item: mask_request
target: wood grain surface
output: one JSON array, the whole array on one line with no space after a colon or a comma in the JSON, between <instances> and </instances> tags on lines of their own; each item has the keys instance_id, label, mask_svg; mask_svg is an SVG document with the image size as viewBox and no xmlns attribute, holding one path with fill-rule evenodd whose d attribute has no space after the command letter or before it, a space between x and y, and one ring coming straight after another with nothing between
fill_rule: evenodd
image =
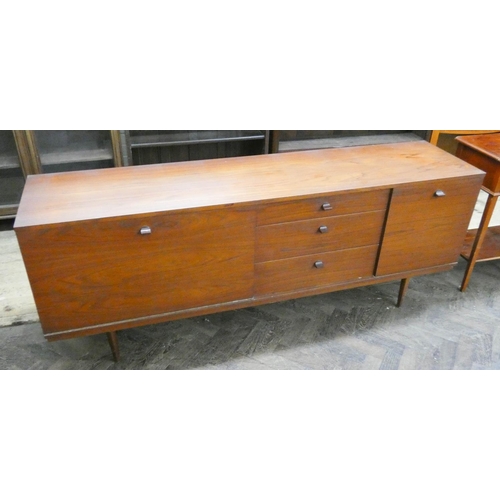
<instances>
[{"instance_id":1,"label":"wood grain surface","mask_svg":"<svg viewBox=\"0 0 500 500\"><path fill-rule=\"evenodd\" d=\"M66 222L195 208L222 206L238 203L251 203L281 199L307 197L318 194L389 187L407 183L459 176L474 176L479 172L466 163L423 141L394 144L299 152L146 166L115 168L41 175L28 177L16 220L15 227Z\"/></svg>"},{"instance_id":2,"label":"wood grain surface","mask_svg":"<svg viewBox=\"0 0 500 500\"><path fill-rule=\"evenodd\" d=\"M274 293L287 292L304 289L310 289L326 285L353 281L373 275L378 246L374 245L364 247L324 253L318 253L292 258L265 262L256 264L256 276L255 291L257 296L269 295ZM315 262L321 262L323 267L319 268L315 267Z\"/></svg>"},{"instance_id":3,"label":"wood grain surface","mask_svg":"<svg viewBox=\"0 0 500 500\"><path fill-rule=\"evenodd\" d=\"M262 204L257 213L257 225L264 225L324 217L357 213L368 211L386 210L388 202L390 189L375 189L372 191L367 191L344 193L340 194L334 192L325 194L320 197L312 197L305 199ZM327 203L331 208L326 211L324 207Z\"/></svg>"},{"instance_id":4,"label":"wood grain surface","mask_svg":"<svg viewBox=\"0 0 500 500\"><path fill-rule=\"evenodd\" d=\"M434 265L452 264L457 262L481 183L481 178L472 179L461 178L457 179L444 179L395 189L392 196L385 232L376 274L381 275L424 268ZM438 190L443 191L443 196L435 196Z\"/></svg>"},{"instance_id":5,"label":"wood grain surface","mask_svg":"<svg viewBox=\"0 0 500 500\"><path fill-rule=\"evenodd\" d=\"M484 241L480 248L476 259L477 262L491 260L495 260L499 258L500 240L500 226L492 226L487 229ZM472 229L468 231L462 247L461 254L467 260L470 258L473 245L477 235L478 229Z\"/></svg>"},{"instance_id":6,"label":"wood grain surface","mask_svg":"<svg viewBox=\"0 0 500 500\"><path fill-rule=\"evenodd\" d=\"M261 262L298 256L310 253L316 253L370 245L379 244L386 211L377 211L348 215L322 218L257 227L256 238L256 262Z\"/></svg>"},{"instance_id":7,"label":"wood grain surface","mask_svg":"<svg viewBox=\"0 0 500 500\"><path fill-rule=\"evenodd\" d=\"M487 134L485 135L478 135L457 137L458 145L456 155L461 159L480 169L486 173L483 184L491 192L496 193L500 191L500 134Z\"/></svg>"},{"instance_id":8,"label":"wood grain surface","mask_svg":"<svg viewBox=\"0 0 500 500\"><path fill-rule=\"evenodd\" d=\"M460 136L456 138L459 143L471 148L488 156L500 163L500 133L495 133L493 134L481 134L464 136Z\"/></svg>"},{"instance_id":9,"label":"wood grain surface","mask_svg":"<svg viewBox=\"0 0 500 500\"><path fill-rule=\"evenodd\" d=\"M197 213L162 214L44 226L18 230L18 237L42 325L46 333L120 321L182 309L251 297L253 293L254 240L253 235L254 213L242 211L215 211L204 211L203 218ZM151 235L139 235L139 229L145 226L151 227Z\"/></svg>"}]
</instances>

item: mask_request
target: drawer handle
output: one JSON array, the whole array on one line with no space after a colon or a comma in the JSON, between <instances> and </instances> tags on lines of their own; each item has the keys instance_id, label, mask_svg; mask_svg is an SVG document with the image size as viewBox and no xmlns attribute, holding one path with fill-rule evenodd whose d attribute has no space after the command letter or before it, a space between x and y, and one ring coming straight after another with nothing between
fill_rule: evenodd
<instances>
[{"instance_id":1,"label":"drawer handle","mask_svg":"<svg viewBox=\"0 0 500 500\"><path fill-rule=\"evenodd\" d=\"M139 232L142 235L148 235L152 233L152 231L150 227L149 226L145 226L141 228Z\"/></svg>"},{"instance_id":2,"label":"drawer handle","mask_svg":"<svg viewBox=\"0 0 500 500\"><path fill-rule=\"evenodd\" d=\"M321 207L324 211L332 210L332 207L330 203L323 203Z\"/></svg>"},{"instance_id":3,"label":"drawer handle","mask_svg":"<svg viewBox=\"0 0 500 500\"><path fill-rule=\"evenodd\" d=\"M441 190L437 190L434 194L435 197L443 197L445 196L445 192Z\"/></svg>"},{"instance_id":4,"label":"drawer handle","mask_svg":"<svg viewBox=\"0 0 500 500\"><path fill-rule=\"evenodd\" d=\"M317 261L314 263L314 267L319 269L324 267L324 265L323 261Z\"/></svg>"},{"instance_id":5,"label":"drawer handle","mask_svg":"<svg viewBox=\"0 0 500 500\"><path fill-rule=\"evenodd\" d=\"M324 233L323 234L328 232L328 227L323 225L324 226L320 226L318 230L320 233Z\"/></svg>"}]
</instances>

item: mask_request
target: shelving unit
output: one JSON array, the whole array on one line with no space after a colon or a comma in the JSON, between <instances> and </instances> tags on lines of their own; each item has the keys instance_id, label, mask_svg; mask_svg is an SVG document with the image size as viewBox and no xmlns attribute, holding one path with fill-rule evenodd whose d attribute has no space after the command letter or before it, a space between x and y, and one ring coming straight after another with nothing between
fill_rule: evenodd
<instances>
[{"instance_id":1,"label":"shelving unit","mask_svg":"<svg viewBox=\"0 0 500 500\"><path fill-rule=\"evenodd\" d=\"M174 131L170 133L147 133L140 135L131 134L131 148L142 147L187 145L228 142L250 140L265 140L265 133L261 131ZM147 131L138 131L142 133Z\"/></svg>"},{"instance_id":2,"label":"shelving unit","mask_svg":"<svg viewBox=\"0 0 500 500\"><path fill-rule=\"evenodd\" d=\"M13 217L17 211L22 192L25 182L25 178L17 150L15 138L12 131L0 130L0 219L9 218Z\"/></svg>"},{"instance_id":3,"label":"shelving unit","mask_svg":"<svg viewBox=\"0 0 500 500\"><path fill-rule=\"evenodd\" d=\"M476 262L481 262L491 260L496 260L500 258L500 226L489 226L485 237L481 247L478 251L476 258ZM471 259L472 249L478 233L478 229L470 229L467 233L461 253L463 258L468 261Z\"/></svg>"},{"instance_id":4,"label":"shelving unit","mask_svg":"<svg viewBox=\"0 0 500 500\"><path fill-rule=\"evenodd\" d=\"M269 137L269 131L240 131L198 131L194 130L180 131L149 131L120 131L122 149L125 165L135 165L219 158L225 157L244 156L268 153Z\"/></svg>"},{"instance_id":5,"label":"shelving unit","mask_svg":"<svg viewBox=\"0 0 500 500\"><path fill-rule=\"evenodd\" d=\"M116 165L112 136L109 131L34 131L34 135L39 159L41 173L52 173L66 171L82 170L112 167Z\"/></svg>"},{"instance_id":6,"label":"shelving unit","mask_svg":"<svg viewBox=\"0 0 500 500\"><path fill-rule=\"evenodd\" d=\"M0 219L11 219L15 217L25 182L26 176L31 175L78 170L84 170L118 166L122 166L122 157L120 147L118 131L15 131L0 131Z\"/></svg>"},{"instance_id":7,"label":"shelving unit","mask_svg":"<svg viewBox=\"0 0 500 500\"><path fill-rule=\"evenodd\" d=\"M486 201L478 229L469 229L462 248L461 256L468 262L461 285L461 292L466 290L476 263L484 261L500 259L500 226L489 226L500 194L500 133L486 133L482 134L458 136L456 153L457 157L486 172L481 188L487 195Z\"/></svg>"},{"instance_id":8,"label":"shelving unit","mask_svg":"<svg viewBox=\"0 0 500 500\"><path fill-rule=\"evenodd\" d=\"M0 168L7 169L16 167L20 167L18 155L16 154L11 154L7 153L3 154L0 151ZM0 131L0 144L2 141L2 136L5 131ZM3 145L0 145L0 149L3 149ZM14 146L15 148L15 143Z\"/></svg>"},{"instance_id":9,"label":"shelving unit","mask_svg":"<svg viewBox=\"0 0 500 500\"><path fill-rule=\"evenodd\" d=\"M271 152L275 153L316 149L371 145L415 141L423 140L427 138L427 131L363 131L359 130L353 131L330 131L326 130L314 131L295 131L286 130L282 131L272 131L271 136Z\"/></svg>"}]
</instances>

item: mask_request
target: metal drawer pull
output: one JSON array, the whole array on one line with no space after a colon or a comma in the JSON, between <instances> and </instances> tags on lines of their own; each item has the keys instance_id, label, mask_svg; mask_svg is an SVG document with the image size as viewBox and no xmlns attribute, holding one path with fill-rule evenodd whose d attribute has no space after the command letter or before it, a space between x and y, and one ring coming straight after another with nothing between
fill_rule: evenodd
<instances>
[{"instance_id":1,"label":"metal drawer pull","mask_svg":"<svg viewBox=\"0 0 500 500\"><path fill-rule=\"evenodd\" d=\"M332 207L330 203L326 203L322 204L321 208L326 211L328 210L332 210Z\"/></svg>"},{"instance_id":2,"label":"metal drawer pull","mask_svg":"<svg viewBox=\"0 0 500 500\"><path fill-rule=\"evenodd\" d=\"M314 267L319 269L324 267L324 265L323 261L317 261L314 263Z\"/></svg>"},{"instance_id":3,"label":"metal drawer pull","mask_svg":"<svg viewBox=\"0 0 500 500\"><path fill-rule=\"evenodd\" d=\"M434 194L435 197L443 197L445 196L445 192L441 190L437 190Z\"/></svg>"},{"instance_id":4,"label":"metal drawer pull","mask_svg":"<svg viewBox=\"0 0 500 500\"><path fill-rule=\"evenodd\" d=\"M318 230L321 233L327 233L328 231L328 227L326 226L320 226Z\"/></svg>"},{"instance_id":5,"label":"metal drawer pull","mask_svg":"<svg viewBox=\"0 0 500 500\"><path fill-rule=\"evenodd\" d=\"M149 226L145 226L141 228L139 232L142 235L148 235L152 233L152 231L150 227Z\"/></svg>"}]
</instances>

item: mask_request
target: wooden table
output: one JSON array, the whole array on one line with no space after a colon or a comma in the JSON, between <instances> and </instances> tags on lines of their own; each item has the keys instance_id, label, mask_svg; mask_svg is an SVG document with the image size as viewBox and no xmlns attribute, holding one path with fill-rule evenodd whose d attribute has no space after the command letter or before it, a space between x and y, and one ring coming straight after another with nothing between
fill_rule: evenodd
<instances>
[{"instance_id":1,"label":"wooden table","mask_svg":"<svg viewBox=\"0 0 500 500\"><path fill-rule=\"evenodd\" d=\"M460 136L455 139L459 142L456 155L461 159L486 172L483 182L482 188L488 195L486 203L478 229L468 230L461 254L468 262L460 290L465 291L467 287L476 262L500 259L500 226L489 226L500 192L500 134L487 134L482 135Z\"/></svg>"}]
</instances>

